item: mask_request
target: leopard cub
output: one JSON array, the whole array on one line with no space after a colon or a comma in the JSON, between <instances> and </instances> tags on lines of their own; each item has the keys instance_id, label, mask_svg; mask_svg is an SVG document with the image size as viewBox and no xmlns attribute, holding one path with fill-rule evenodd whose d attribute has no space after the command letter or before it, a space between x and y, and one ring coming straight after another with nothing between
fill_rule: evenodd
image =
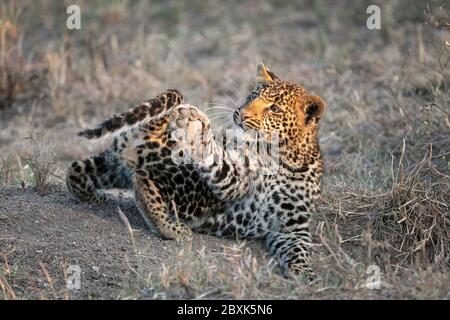
<instances>
[{"instance_id":1,"label":"leopard cub","mask_svg":"<svg viewBox=\"0 0 450 320\"><path fill-rule=\"evenodd\" d=\"M221 236L256 239L264 242L269 253L278 260L284 274L304 274L310 277L314 274L309 264L311 240L309 229L310 217L315 211L315 203L319 196L323 162L318 142L318 123L324 113L325 103L320 97L309 94L303 87L293 82L281 80L261 63L258 67L258 82L242 106L235 110L233 115L235 131L249 141L255 138L268 141L275 132L278 137L277 150L278 154L276 170L270 173L260 169L262 154L258 148L247 148L243 156L245 161L236 161L236 156L225 147L227 142L213 135L209 120L198 108L183 103L183 97L177 89L169 90L127 112L112 117L95 128L81 131L80 135L89 139L98 138L106 134L117 132L110 148L99 154L80 161L74 161L67 171L67 185L70 192L80 200L96 203L106 200L103 190L113 188L126 188L134 190L136 204L147 223L163 237L180 241L191 239L193 231ZM200 148L204 159L220 159L220 161L191 161L174 163L174 153L183 150L194 153ZM175 139L174 131L187 130L187 139ZM200 141L189 137L200 134Z\"/></svg>"}]
</instances>

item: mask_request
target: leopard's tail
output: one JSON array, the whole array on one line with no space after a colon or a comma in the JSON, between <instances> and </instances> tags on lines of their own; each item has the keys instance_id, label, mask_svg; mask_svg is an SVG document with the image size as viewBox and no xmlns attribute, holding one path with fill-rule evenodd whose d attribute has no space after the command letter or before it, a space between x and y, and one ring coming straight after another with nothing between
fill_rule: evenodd
<instances>
[{"instance_id":1,"label":"leopard's tail","mask_svg":"<svg viewBox=\"0 0 450 320\"><path fill-rule=\"evenodd\" d=\"M135 126L141 123L162 117L172 110L175 107L183 102L183 95L176 89L170 89L158 95L154 98L144 102L133 109L123 113L114 115L113 117L100 123L97 127L83 130L77 133L80 136L89 139L97 139L107 134L115 132L125 128L126 127Z\"/></svg>"}]
</instances>

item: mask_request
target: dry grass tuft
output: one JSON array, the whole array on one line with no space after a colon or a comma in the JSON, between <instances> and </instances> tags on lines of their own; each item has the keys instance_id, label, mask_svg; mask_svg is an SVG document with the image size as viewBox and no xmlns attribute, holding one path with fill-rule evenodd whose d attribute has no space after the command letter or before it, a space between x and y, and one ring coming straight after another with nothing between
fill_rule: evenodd
<instances>
[{"instance_id":1,"label":"dry grass tuft","mask_svg":"<svg viewBox=\"0 0 450 320\"><path fill-rule=\"evenodd\" d=\"M206 248L194 249L190 247L185 247L177 253L176 263L169 265L164 265L159 277L153 278L151 284L155 297L163 298L209 299L213 298L226 299L267 299L288 298L292 292L291 298L295 296L294 287L306 289L305 285L297 281L285 279L275 271L273 261L268 261L261 257L255 256L255 252L243 243L231 246L223 246L223 252L207 253Z\"/></svg>"},{"instance_id":2,"label":"dry grass tuft","mask_svg":"<svg viewBox=\"0 0 450 320\"><path fill-rule=\"evenodd\" d=\"M31 168L36 189L41 193L45 191L48 185L49 179L53 173L55 162L55 157L53 141L43 131L29 137L30 143L29 149L24 158L25 164Z\"/></svg>"},{"instance_id":3,"label":"dry grass tuft","mask_svg":"<svg viewBox=\"0 0 450 320\"><path fill-rule=\"evenodd\" d=\"M12 250L6 253L1 253L0 256L0 262L2 262L2 267L0 270L0 288L2 291L3 295L3 299L8 300L13 300L17 299L17 296L11 283L12 280L13 282L13 277L11 267L8 260L8 255L14 251L14 249L12 249Z\"/></svg>"},{"instance_id":4,"label":"dry grass tuft","mask_svg":"<svg viewBox=\"0 0 450 320\"><path fill-rule=\"evenodd\" d=\"M6 187L7 186L11 184L11 182L13 174L13 164L10 158L11 157L6 157L0 156L0 186Z\"/></svg>"},{"instance_id":5,"label":"dry grass tuft","mask_svg":"<svg viewBox=\"0 0 450 320\"><path fill-rule=\"evenodd\" d=\"M399 168L390 190L377 196L372 203L376 203L376 210L380 213L374 217L372 224L375 239L386 241L391 245L399 262L398 266L402 267L408 261L410 265L422 268L429 266L434 269L447 270L450 266L450 222L448 197L450 193L450 176L439 178L432 170L436 170L431 162L431 149L421 161L409 170L404 167L401 161Z\"/></svg>"},{"instance_id":6,"label":"dry grass tuft","mask_svg":"<svg viewBox=\"0 0 450 320\"><path fill-rule=\"evenodd\" d=\"M342 225L349 237L357 240L366 250L368 260L382 265L387 271L390 267L399 268L410 268L418 270L430 268L434 270L445 271L450 267L450 222L448 198L450 191L450 177L443 177L439 179L434 175L430 157L428 152L422 160L410 168L405 168L402 164L402 159L392 180L384 189L374 190L347 190L341 191L338 199L336 193L327 194L327 199L334 198L326 209L336 219L330 222L336 225ZM321 217L329 220L329 217Z\"/></svg>"}]
</instances>

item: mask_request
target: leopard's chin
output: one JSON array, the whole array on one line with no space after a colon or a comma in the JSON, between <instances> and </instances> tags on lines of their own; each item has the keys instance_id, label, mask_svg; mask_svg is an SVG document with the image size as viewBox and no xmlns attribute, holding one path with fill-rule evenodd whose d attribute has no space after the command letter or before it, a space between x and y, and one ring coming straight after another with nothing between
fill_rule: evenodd
<instances>
[{"instance_id":1,"label":"leopard's chin","mask_svg":"<svg viewBox=\"0 0 450 320\"><path fill-rule=\"evenodd\" d=\"M234 131L234 135L237 137L242 137L246 134L246 130L244 128L241 124L236 124L233 129Z\"/></svg>"}]
</instances>

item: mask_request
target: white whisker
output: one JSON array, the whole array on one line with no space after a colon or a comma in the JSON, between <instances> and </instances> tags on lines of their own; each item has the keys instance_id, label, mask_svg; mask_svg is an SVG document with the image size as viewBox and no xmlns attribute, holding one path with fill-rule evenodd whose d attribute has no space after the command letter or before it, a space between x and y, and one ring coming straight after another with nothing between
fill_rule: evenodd
<instances>
[{"instance_id":1,"label":"white whisker","mask_svg":"<svg viewBox=\"0 0 450 320\"><path fill-rule=\"evenodd\" d=\"M232 118L233 116L232 114L228 113L213 113L215 114L211 114L209 117L209 118L219 116L229 117Z\"/></svg>"},{"instance_id":2,"label":"white whisker","mask_svg":"<svg viewBox=\"0 0 450 320\"><path fill-rule=\"evenodd\" d=\"M224 110L228 110L232 112L233 112L236 110L229 107L221 106L211 106L213 107L209 107L205 109L206 112L210 110L217 110L215 109Z\"/></svg>"},{"instance_id":3,"label":"white whisker","mask_svg":"<svg viewBox=\"0 0 450 320\"><path fill-rule=\"evenodd\" d=\"M224 93L224 94L229 100L233 105L235 108L238 108L237 104L235 102L228 94Z\"/></svg>"}]
</instances>

